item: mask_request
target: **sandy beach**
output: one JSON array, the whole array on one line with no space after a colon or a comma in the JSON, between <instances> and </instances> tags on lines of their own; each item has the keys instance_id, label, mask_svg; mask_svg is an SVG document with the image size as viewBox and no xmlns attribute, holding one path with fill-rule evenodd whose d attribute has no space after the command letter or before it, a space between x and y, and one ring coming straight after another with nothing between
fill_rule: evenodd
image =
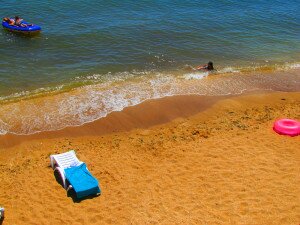
<instances>
[{"instance_id":1,"label":"sandy beach","mask_svg":"<svg viewBox=\"0 0 300 225\"><path fill-rule=\"evenodd\" d=\"M221 97L179 96L147 101L139 105L127 108L120 112L115 112L95 122L78 127L67 128L60 131L46 132L28 136L18 136L8 135L0 137L0 203L5 209L5 219L2 225L42 224L201 224L300 224L300 136L290 137L279 135L271 129L276 118L292 118L300 120L300 93L274 92L276 93L262 93L233 97ZM57 153L62 153L74 148L79 159L85 162L91 172L99 181L102 192L100 196L74 202L56 180L49 164L49 155Z\"/></svg>"}]
</instances>

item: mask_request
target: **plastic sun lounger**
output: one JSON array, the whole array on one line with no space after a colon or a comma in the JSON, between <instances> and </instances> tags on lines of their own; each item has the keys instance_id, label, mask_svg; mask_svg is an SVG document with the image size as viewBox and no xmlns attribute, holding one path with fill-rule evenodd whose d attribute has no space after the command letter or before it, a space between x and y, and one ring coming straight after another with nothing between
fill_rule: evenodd
<instances>
[{"instance_id":1,"label":"plastic sun lounger","mask_svg":"<svg viewBox=\"0 0 300 225\"><path fill-rule=\"evenodd\" d=\"M72 189L75 191L77 198L81 198L85 197L89 195L100 195L101 191L99 187L98 180L94 178L87 168L85 163L84 163L77 158L74 150L61 154L51 155L50 158L51 167L60 174L63 184L64 188L68 191Z\"/></svg>"}]
</instances>

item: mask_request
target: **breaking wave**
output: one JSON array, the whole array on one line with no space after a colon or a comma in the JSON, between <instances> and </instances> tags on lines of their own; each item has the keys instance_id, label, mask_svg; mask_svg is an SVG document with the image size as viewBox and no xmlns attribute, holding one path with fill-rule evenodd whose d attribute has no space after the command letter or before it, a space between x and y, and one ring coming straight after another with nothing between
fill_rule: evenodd
<instances>
[{"instance_id":1,"label":"breaking wave","mask_svg":"<svg viewBox=\"0 0 300 225\"><path fill-rule=\"evenodd\" d=\"M84 77L77 77L67 84L51 88L43 88L28 92L17 93L9 96L2 96L0 99L0 136L8 133L19 134L31 134L43 131L57 130L72 126L78 126L98 119L104 117L110 113L116 111L120 111L127 107L137 105L146 100L178 95L205 95L209 96L234 95L255 90L292 91L299 91L300 87L300 74L298 69L300 64L295 63L274 68L265 67L255 68L236 68L230 67L224 68L212 73L195 71L178 70L161 72L149 71L144 71L140 72L136 71L102 75L96 74Z\"/></svg>"}]
</instances>

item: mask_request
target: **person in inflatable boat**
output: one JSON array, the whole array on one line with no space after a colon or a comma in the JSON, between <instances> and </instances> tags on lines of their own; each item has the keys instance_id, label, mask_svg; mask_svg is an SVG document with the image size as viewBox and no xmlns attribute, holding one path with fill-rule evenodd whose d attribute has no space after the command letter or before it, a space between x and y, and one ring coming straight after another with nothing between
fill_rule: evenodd
<instances>
[{"instance_id":1,"label":"person in inflatable boat","mask_svg":"<svg viewBox=\"0 0 300 225\"><path fill-rule=\"evenodd\" d=\"M15 23L15 21L14 20L7 17L4 17L2 21L5 22L6 22L10 25L14 25Z\"/></svg>"},{"instance_id":2,"label":"person in inflatable boat","mask_svg":"<svg viewBox=\"0 0 300 225\"><path fill-rule=\"evenodd\" d=\"M25 27L32 26L32 24L26 24L22 23L23 19L18 16L15 16L14 23L15 26Z\"/></svg>"},{"instance_id":3,"label":"person in inflatable boat","mask_svg":"<svg viewBox=\"0 0 300 225\"><path fill-rule=\"evenodd\" d=\"M13 19L7 17L3 18L3 22L7 22L10 26L14 26L23 27L32 26L32 24L26 24L22 23L23 19L18 16L14 16L16 17Z\"/></svg>"},{"instance_id":4,"label":"person in inflatable boat","mask_svg":"<svg viewBox=\"0 0 300 225\"><path fill-rule=\"evenodd\" d=\"M14 25L19 26L23 26L26 24L22 24L23 19L18 16L15 16L14 22L15 21Z\"/></svg>"}]
</instances>

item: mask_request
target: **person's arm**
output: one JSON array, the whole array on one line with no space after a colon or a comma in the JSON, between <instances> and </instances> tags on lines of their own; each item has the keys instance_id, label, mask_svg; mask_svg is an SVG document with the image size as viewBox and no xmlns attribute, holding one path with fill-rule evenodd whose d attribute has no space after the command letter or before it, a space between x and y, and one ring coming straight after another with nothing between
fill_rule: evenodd
<instances>
[{"instance_id":1,"label":"person's arm","mask_svg":"<svg viewBox=\"0 0 300 225\"><path fill-rule=\"evenodd\" d=\"M206 64L204 65L199 66L195 69L199 70L203 69L207 69L207 65Z\"/></svg>"}]
</instances>

